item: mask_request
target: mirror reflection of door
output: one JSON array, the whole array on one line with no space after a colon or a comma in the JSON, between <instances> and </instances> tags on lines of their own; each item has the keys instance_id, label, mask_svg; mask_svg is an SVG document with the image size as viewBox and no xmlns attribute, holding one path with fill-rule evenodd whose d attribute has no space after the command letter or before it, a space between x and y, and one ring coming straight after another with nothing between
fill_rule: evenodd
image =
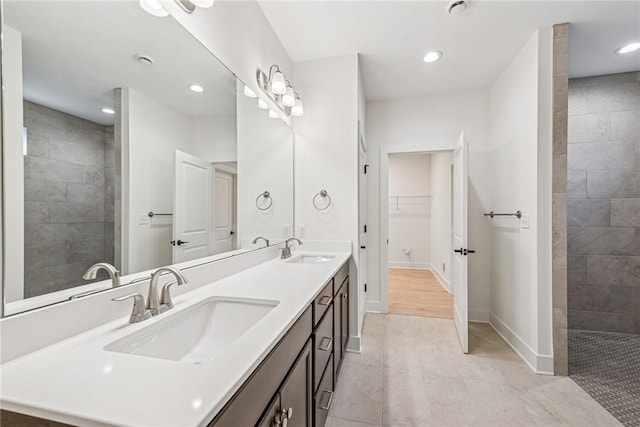
<instances>
[{"instance_id":1,"label":"mirror reflection of door","mask_svg":"<svg viewBox=\"0 0 640 427\"><path fill-rule=\"evenodd\" d=\"M173 263L181 262L204 257L212 254L213 232L213 200L214 196L213 181L213 165L205 160L175 149L175 174L173 215L174 219L173 240Z\"/></svg>"},{"instance_id":2,"label":"mirror reflection of door","mask_svg":"<svg viewBox=\"0 0 640 427\"><path fill-rule=\"evenodd\" d=\"M213 253L216 254L234 250L237 248L236 239L236 176L231 168L216 164L214 178L215 182L214 217L214 236L215 236Z\"/></svg>"}]
</instances>

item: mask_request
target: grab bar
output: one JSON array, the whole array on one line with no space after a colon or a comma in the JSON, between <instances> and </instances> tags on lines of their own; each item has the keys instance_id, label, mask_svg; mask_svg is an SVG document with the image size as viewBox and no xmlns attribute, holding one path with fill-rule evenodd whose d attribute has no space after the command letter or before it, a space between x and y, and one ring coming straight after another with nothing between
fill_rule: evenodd
<instances>
[{"instance_id":1,"label":"grab bar","mask_svg":"<svg viewBox=\"0 0 640 427\"><path fill-rule=\"evenodd\" d=\"M518 218L521 218L522 216L522 212L519 210L514 213L495 213L492 211L488 213L484 213L484 216L489 216L492 218L495 216L514 216Z\"/></svg>"}]
</instances>

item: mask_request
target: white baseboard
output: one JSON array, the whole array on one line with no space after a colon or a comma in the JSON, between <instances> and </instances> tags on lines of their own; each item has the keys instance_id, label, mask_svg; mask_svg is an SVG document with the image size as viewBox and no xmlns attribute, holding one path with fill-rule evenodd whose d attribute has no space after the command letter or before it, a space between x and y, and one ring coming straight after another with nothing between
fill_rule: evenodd
<instances>
[{"instance_id":1,"label":"white baseboard","mask_svg":"<svg viewBox=\"0 0 640 427\"><path fill-rule=\"evenodd\" d=\"M440 283L443 287L443 288L450 294L454 293L452 291L451 284L445 279L443 274L441 273L439 269L432 265L430 269L434 274Z\"/></svg>"},{"instance_id":2,"label":"white baseboard","mask_svg":"<svg viewBox=\"0 0 640 427\"><path fill-rule=\"evenodd\" d=\"M414 269L431 269L431 263L419 262L411 262L393 261L389 261L388 269L389 268Z\"/></svg>"},{"instance_id":3,"label":"white baseboard","mask_svg":"<svg viewBox=\"0 0 640 427\"><path fill-rule=\"evenodd\" d=\"M490 319L489 324L513 349L529 366L535 372L539 374L554 375L553 364L553 356L542 355L538 354L504 322L494 314L490 312Z\"/></svg>"},{"instance_id":4,"label":"white baseboard","mask_svg":"<svg viewBox=\"0 0 640 427\"><path fill-rule=\"evenodd\" d=\"M473 322L482 323L490 323L490 314L489 310L483 309L471 309L470 307L469 312L469 321Z\"/></svg>"},{"instance_id":5,"label":"white baseboard","mask_svg":"<svg viewBox=\"0 0 640 427\"><path fill-rule=\"evenodd\" d=\"M386 313L386 311L381 301L367 301L367 312L380 313Z\"/></svg>"},{"instance_id":6,"label":"white baseboard","mask_svg":"<svg viewBox=\"0 0 640 427\"><path fill-rule=\"evenodd\" d=\"M350 335L349 340L346 351L349 352L356 353L360 353L361 351L361 338L358 336Z\"/></svg>"}]
</instances>

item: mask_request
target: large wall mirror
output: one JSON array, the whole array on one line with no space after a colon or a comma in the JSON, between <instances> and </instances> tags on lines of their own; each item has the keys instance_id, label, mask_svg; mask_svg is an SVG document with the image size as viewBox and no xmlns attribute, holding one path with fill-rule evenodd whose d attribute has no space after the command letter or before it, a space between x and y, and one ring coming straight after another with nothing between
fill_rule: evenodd
<instances>
[{"instance_id":1,"label":"large wall mirror","mask_svg":"<svg viewBox=\"0 0 640 427\"><path fill-rule=\"evenodd\" d=\"M171 16L160 18L148 14L132 1L3 1L2 101L4 229L4 265L3 290L5 315L65 300L88 291L108 289L106 273L92 282L83 279L84 272L96 262L108 262L120 270L122 276L194 259L208 262L264 246L266 242L251 243L259 235L274 242L282 238L293 222L293 138L291 129L281 120L268 118L266 112L257 108L256 100L242 95L243 84Z\"/></svg>"}]
</instances>

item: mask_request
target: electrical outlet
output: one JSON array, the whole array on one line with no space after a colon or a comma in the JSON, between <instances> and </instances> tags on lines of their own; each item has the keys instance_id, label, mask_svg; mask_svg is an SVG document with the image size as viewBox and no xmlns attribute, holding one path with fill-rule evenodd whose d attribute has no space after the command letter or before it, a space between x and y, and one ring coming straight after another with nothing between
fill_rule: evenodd
<instances>
[{"instance_id":1,"label":"electrical outlet","mask_svg":"<svg viewBox=\"0 0 640 427\"><path fill-rule=\"evenodd\" d=\"M530 225L529 219L529 215L524 213L520 219L520 227L524 229L528 229Z\"/></svg>"},{"instance_id":2,"label":"electrical outlet","mask_svg":"<svg viewBox=\"0 0 640 427\"><path fill-rule=\"evenodd\" d=\"M283 224L283 228L282 229L283 235L282 237L286 238L291 237L291 225L289 224Z\"/></svg>"},{"instance_id":3,"label":"electrical outlet","mask_svg":"<svg viewBox=\"0 0 640 427\"><path fill-rule=\"evenodd\" d=\"M147 215L149 214L140 214L139 216L139 220L138 224L141 225L149 225L151 220L151 218Z\"/></svg>"},{"instance_id":4,"label":"electrical outlet","mask_svg":"<svg viewBox=\"0 0 640 427\"><path fill-rule=\"evenodd\" d=\"M297 229L297 233L296 234L298 238L305 238L306 236L306 225L304 224L299 224Z\"/></svg>"}]
</instances>

